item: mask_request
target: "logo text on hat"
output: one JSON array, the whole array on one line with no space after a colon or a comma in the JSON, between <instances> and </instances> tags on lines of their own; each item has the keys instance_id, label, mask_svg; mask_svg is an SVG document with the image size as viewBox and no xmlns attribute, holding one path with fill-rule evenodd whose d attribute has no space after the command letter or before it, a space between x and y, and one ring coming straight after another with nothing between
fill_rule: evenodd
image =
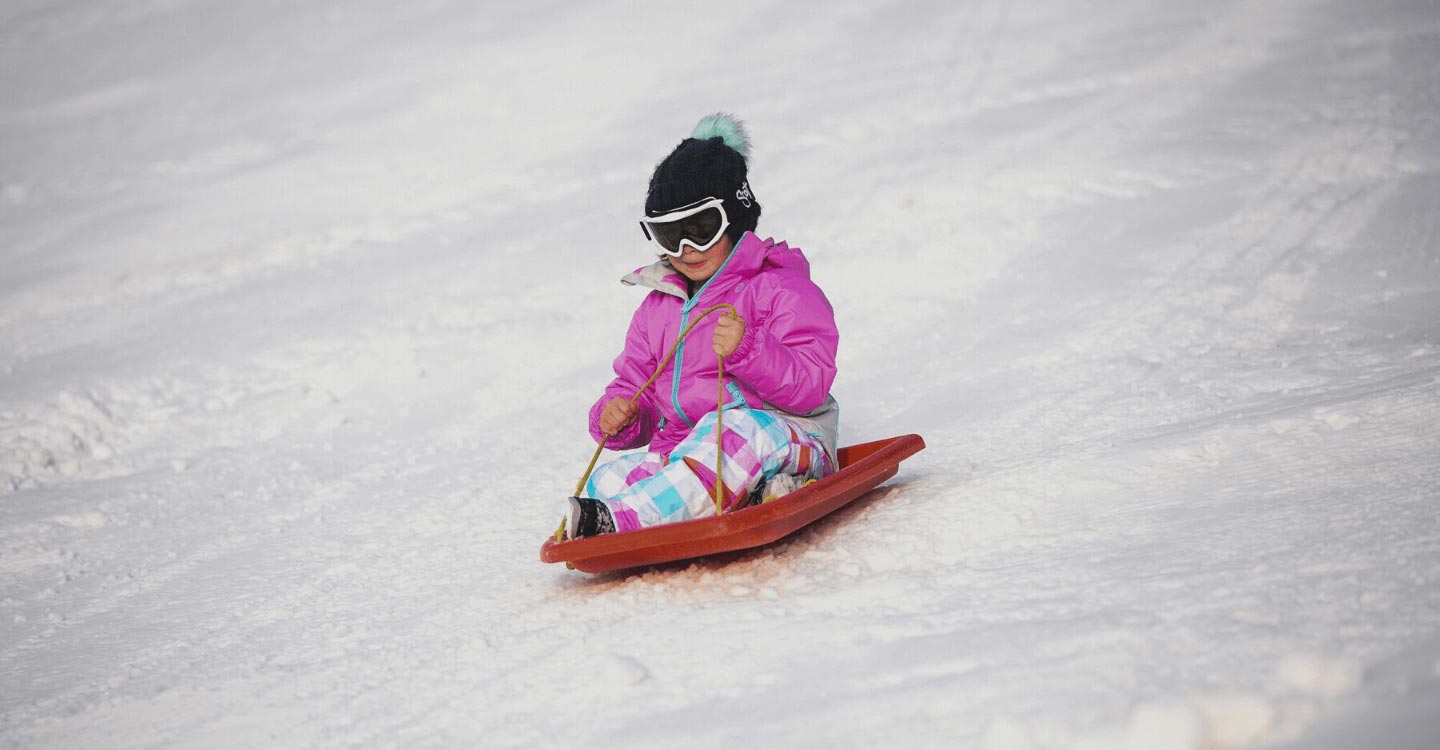
<instances>
[{"instance_id":1,"label":"logo text on hat","mask_svg":"<svg viewBox=\"0 0 1440 750\"><path fill-rule=\"evenodd\" d=\"M747 181L742 181L740 188L736 191L736 197L746 208L750 208L752 204L753 195L749 189Z\"/></svg>"}]
</instances>

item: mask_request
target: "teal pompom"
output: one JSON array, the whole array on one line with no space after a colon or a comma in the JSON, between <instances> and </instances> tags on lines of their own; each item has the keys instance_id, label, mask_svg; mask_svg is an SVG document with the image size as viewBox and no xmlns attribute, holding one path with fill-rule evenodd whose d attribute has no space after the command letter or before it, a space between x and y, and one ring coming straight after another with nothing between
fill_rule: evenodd
<instances>
[{"instance_id":1,"label":"teal pompom","mask_svg":"<svg viewBox=\"0 0 1440 750\"><path fill-rule=\"evenodd\" d=\"M750 146L749 137L742 122L733 116L725 113L717 113L700 119L690 137L702 140L718 137L722 138L725 144L737 152L743 157L748 157Z\"/></svg>"}]
</instances>

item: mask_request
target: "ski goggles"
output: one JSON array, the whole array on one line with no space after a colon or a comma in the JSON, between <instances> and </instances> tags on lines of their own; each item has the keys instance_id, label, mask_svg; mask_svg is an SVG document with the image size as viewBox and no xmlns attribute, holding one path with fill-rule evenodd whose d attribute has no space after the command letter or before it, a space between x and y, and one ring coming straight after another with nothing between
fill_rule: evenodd
<instances>
[{"instance_id":1,"label":"ski goggles","mask_svg":"<svg viewBox=\"0 0 1440 750\"><path fill-rule=\"evenodd\" d=\"M647 239L653 241L664 253L673 257L680 257L687 245L699 252L705 252L718 241L728 227L729 221L722 199L711 197L660 215L641 219L640 225Z\"/></svg>"}]
</instances>

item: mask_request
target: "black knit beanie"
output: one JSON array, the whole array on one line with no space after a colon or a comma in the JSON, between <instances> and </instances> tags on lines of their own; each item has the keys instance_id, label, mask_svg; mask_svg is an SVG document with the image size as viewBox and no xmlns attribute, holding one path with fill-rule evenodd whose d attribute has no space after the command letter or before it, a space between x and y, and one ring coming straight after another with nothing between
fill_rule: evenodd
<instances>
[{"instance_id":1,"label":"black knit beanie","mask_svg":"<svg viewBox=\"0 0 1440 750\"><path fill-rule=\"evenodd\" d=\"M722 198L730 224L725 233L736 243L744 232L755 230L762 210L749 186L746 159L749 152L749 140L742 123L728 114L715 114L702 119L690 137L684 140L658 164L650 179L645 208L647 216L655 216L709 198Z\"/></svg>"}]
</instances>

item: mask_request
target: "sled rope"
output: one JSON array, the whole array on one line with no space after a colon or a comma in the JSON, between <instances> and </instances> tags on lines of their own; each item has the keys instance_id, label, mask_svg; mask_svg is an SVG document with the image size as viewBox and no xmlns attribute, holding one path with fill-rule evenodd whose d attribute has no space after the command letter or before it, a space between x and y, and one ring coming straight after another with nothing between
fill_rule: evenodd
<instances>
[{"instance_id":1,"label":"sled rope","mask_svg":"<svg viewBox=\"0 0 1440 750\"><path fill-rule=\"evenodd\" d=\"M714 491L714 500L717 515L723 514L723 411L725 391L724 368L724 356L717 354L718 374L716 436L717 443L716 476ZM738 311L730 303L721 303L706 309L682 330L668 352L651 375L629 400L637 406L639 397L655 382L677 352L680 345L697 325L710 314L722 310L728 310L732 319L739 319ZM607 433L599 442L596 449L573 494L578 498L591 475L606 444L613 435ZM556 541L563 541L567 525L566 518L562 517L560 525L555 534Z\"/></svg>"}]
</instances>

